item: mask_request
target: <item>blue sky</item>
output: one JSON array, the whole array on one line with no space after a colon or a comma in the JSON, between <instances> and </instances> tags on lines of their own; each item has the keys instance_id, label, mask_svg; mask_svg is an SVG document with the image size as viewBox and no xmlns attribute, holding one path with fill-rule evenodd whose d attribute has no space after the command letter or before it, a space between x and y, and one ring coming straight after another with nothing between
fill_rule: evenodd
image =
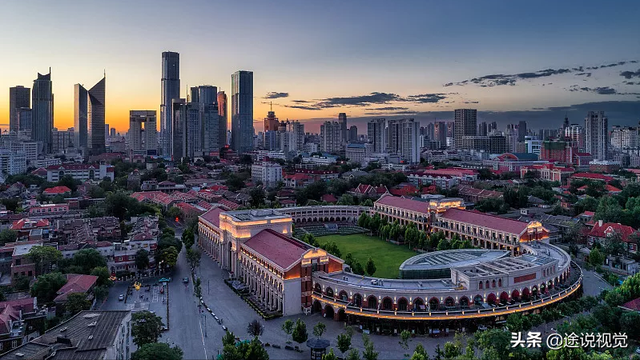
<instances>
[{"instance_id":1,"label":"blue sky","mask_svg":"<svg viewBox=\"0 0 640 360\"><path fill-rule=\"evenodd\" d=\"M579 122L587 109L608 110L611 124L634 124L640 117L640 75L621 76L622 71L632 74L640 70L640 56L640 6L634 1L601 2L501 1L390 1L83 1L5 1L0 19L4 56L0 57L0 124L8 121L8 87L20 84L30 86L37 72L46 72L51 65L56 99L56 127L65 128L73 123L73 83L94 84L107 70L107 122L126 131L129 109L159 109L161 51L169 50L181 52L181 88L208 83L229 91L231 73L239 69L254 70L255 119L263 118L272 100L278 117L307 121L312 131L320 121L335 118L340 111L361 122L374 116L413 116L425 123L435 117L447 119L457 107L477 107L483 120L505 123L528 119L539 127L558 126L567 111L572 122ZM561 74L527 78L508 76L548 69L569 69ZM514 85L463 81L498 74ZM571 70L617 63L624 61L623 65L584 71ZM268 92L282 93L279 98L263 99ZM370 97L372 92L390 95Z\"/></svg>"}]
</instances>

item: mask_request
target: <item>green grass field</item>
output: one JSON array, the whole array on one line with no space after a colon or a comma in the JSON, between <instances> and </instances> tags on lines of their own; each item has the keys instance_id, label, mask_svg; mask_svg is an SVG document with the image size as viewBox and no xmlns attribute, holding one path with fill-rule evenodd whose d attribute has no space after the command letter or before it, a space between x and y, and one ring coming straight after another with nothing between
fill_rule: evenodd
<instances>
[{"instance_id":1,"label":"green grass field","mask_svg":"<svg viewBox=\"0 0 640 360\"><path fill-rule=\"evenodd\" d=\"M377 269L373 276L383 278L398 278L399 267L405 260L417 254L405 246L392 244L384 241L376 237L372 237L364 234L356 234L354 235L330 235L316 238L321 245L325 243L335 242L339 248L343 259L349 252L364 268L369 257L373 259Z\"/></svg>"}]
</instances>

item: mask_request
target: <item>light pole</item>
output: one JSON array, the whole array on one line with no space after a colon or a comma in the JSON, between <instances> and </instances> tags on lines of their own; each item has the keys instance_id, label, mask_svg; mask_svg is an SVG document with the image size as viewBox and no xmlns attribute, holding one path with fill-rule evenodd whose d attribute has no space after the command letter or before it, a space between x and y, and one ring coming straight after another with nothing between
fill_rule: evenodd
<instances>
[{"instance_id":1,"label":"light pole","mask_svg":"<svg viewBox=\"0 0 640 360\"><path fill-rule=\"evenodd\" d=\"M204 336L207 337L207 331L206 322L206 318L205 313L202 314L204 321Z\"/></svg>"}]
</instances>

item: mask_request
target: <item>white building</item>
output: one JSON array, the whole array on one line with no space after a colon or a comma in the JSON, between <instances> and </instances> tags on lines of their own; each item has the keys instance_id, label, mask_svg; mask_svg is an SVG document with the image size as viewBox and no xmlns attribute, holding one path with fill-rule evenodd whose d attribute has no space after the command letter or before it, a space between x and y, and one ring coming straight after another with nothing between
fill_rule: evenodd
<instances>
[{"instance_id":1,"label":"white building","mask_svg":"<svg viewBox=\"0 0 640 360\"><path fill-rule=\"evenodd\" d=\"M369 121L367 130L368 140L373 146L373 153L385 153L387 150L387 142L386 121L384 118L380 118Z\"/></svg>"},{"instance_id":2,"label":"white building","mask_svg":"<svg viewBox=\"0 0 640 360\"><path fill-rule=\"evenodd\" d=\"M366 160L370 154L371 144L354 143L350 143L346 145L345 156L350 162L357 163L363 165L367 164Z\"/></svg>"},{"instance_id":3,"label":"white building","mask_svg":"<svg viewBox=\"0 0 640 360\"><path fill-rule=\"evenodd\" d=\"M525 136L525 140L526 150L527 153L533 153L538 155L539 157L541 153L542 141L543 140L539 140L534 137L530 136Z\"/></svg>"},{"instance_id":4,"label":"white building","mask_svg":"<svg viewBox=\"0 0 640 360\"><path fill-rule=\"evenodd\" d=\"M7 150L0 150L0 176L5 174L9 175L13 175L20 174L26 172L27 168L26 159L26 155L22 152L14 152Z\"/></svg>"},{"instance_id":5,"label":"white building","mask_svg":"<svg viewBox=\"0 0 640 360\"><path fill-rule=\"evenodd\" d=\"M258 181L262 182L265 187L275 187L283 179L282 172L282 168L279 164L275 163L265 162L260 163L262 164L253 164L251 172L252 180L257 182Z\"/></svg>"},{"instance_id":6,"label":"white building","mask_svg":"<svg viewBox=\"0 0 640 360\"><path fill-rule=\"evenodd\" d=\"M334 153L338 152L342 150L342 135L341 124L337 122L332 122L328 121L321 125L320 132L320 140L321 138L320 150L326 152Z\"/></svg>"},{"instance_id":7,"label":"white building","mask_svg":"<svg viewBox=\"0 0 640 360\"><path fill-rule=\"evenodd\" d=\"M111 165L102 164L98 165L90 164L64 164L62 165L54 165L46 167L47 173L47 181L52 182L58 182L64 175L71 175L74 179L82 181L91 180L101 181L107 176L112 182L114 178L115 167Z\"/></svg>"},{"instance_id":8,"label":"white building","mask_svg":"<svg viewBox=\"0 0 640 360\"><path fill-rule=\"evenodd\" d=\"M608 135L608 118L604 115L604 111L589 111L585 119L585 142L586 152L591 154L596 160L606 160L608 155L609 140Z\"/></svg>"},{"instance_id":9,"label":"white building","mask_svg":"<svg viewBox=\"0 0 640 360\"><path fill-rule=\"evenodd\" d=\"M638 129L634 127L630 127L626 126L623 127L619 126L613 126L611 133L611 147L622 150L623 149L632 149L638 147Z\"/></svg>"},{"instance_id":10,"label":"white building","mask_svg":"<svg viewBox=\"0 0 640 360\"><path fill-rule=\"evenodd\" d=\"M420 144L419 140L420 122L417 122L413 119L401 119L397 120L388 120L387 134L389 154L393 155L397 155L403 160L410 163L418 163L420 160Z\"/></svg>"}]
</instances>

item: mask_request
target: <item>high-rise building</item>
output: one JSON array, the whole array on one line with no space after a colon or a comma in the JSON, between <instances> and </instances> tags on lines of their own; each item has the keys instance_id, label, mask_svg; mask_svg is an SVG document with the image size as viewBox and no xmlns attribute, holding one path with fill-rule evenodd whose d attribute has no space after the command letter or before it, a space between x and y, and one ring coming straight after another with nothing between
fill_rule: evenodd
<instances>
[{"instance_id":1,"label":"high-rise building","mask_svg":"<svg viewBox=\"0 0 640 360\"><path fill-rule=\"evenodd\" d=\"M171 139L170 147L171 151L170 156L173 161L181 161L187 154L187 143L189 139L187 139L187 118L188 106L185 99L173 99L171 107L173 114L171 128Z\"/></svg>"},{"instance_id":2,"label":"high-rise building","mask_svg":"<svg viewBox=\"0 0 640 360\"><path fill-rule=\"evenodd\" d=\"M46 154L51 153L52 145L52 134L54 118L54 96L52 92L51 68L48 74L42 74L38 73L37 79L34 80L32 94L32 127L31 138L35 141L41 142L43 151Z\"/></svg>"},{"instance_id":3,"label":"high-rise building","mask_svg":"<svg viewBox=\"0 0 640 360\"><path fill-rule=\"evenodd\" d=\"M17 119L19 127L19 131L26 132L31 138L32 126L32 109L28 108L21 108L17 110Z\"/></svg>"},{"instance_id":4,"label":"high-rise building","mask_svg":"<svg viewBox=\"0 0 640 360\"><path fill-rule=\"evenodd\" d=\"M454 112L454 117L455 121L454 126L454 143L456 148L461 148L462 144L462 138L465 136L475 136L477 132L477 109L456 109Z\"/></svg>"},{"instance_id":5,"label":"high-rise building","mask_svg":"<svg viewBox=\"0 0 640 360\"><path fill-rule=\"evenodd\" d=\"M488 134L488 127L486 122L481 122L478 126L478 130L477 135L482 136L487 136Z\"/></svg>"},{"instance_id":6,"label":"high-rise building","mask_svg":"<svg viewBox=\"0 0 640 360\"><path fill-rule=\"evenodd\" d=\"M203 117L204 113L200 111L200 103L191 103L186 104L186 130L185 146L186 152L182 154L192 160L196 156L203 155L204 125ZM217 108L214 112L217 118ZM206 127L211 132L210 126Z\"/></svg>"},{"instance_id":7,"label":"high-rise building","mask_svg":"<svg viewBox=\"0 0 640 360\"><path fill-rule=\"evenodd\" d=\"M386 122L386 118L377 118L379 119L374 119L368 122L368 128L367 134L369 143L373 144L372 149L373 153L385 153L387 150L387 141Z\"/></svg>"},{"instance_id":8,"label":"high-rise building","mask_svg":"<svg viewBox=\"0 0 640 360\"><path fill-rule=\"evenodd\" d=\"M221 148L228 144L227 139L228 120L227 111L227 105L228 101L227 96L224 91L220 91L217 95L218 110L220 125L219 124L220 138L220 142L219 144Z\"/></svg>"},{"instance_id":9,"label":"high-rise building","mask_svg":"<svg viewBox=\"0 0 640 360\"><path fill-rule=\"evenodd\" d=\"M325 152L334 153L341 151L343 142L342 137L342 125L337 122L326 121L325 123L321 125L320 132L320 149Z\"/></svg>"},{"instance_id":10,"label":"high-rise building","mask_svg":"<svg viewBox=\"0 0 640 360\"><path fill-rule=\"evenodd\" d=\"M275 112L271 110L272 111L269 111L266 118L264 118L263 125L263 130L264 132L271 131L277 131L279 126L279 121L277 117L275 116Z\"/></svg>"},{"instance_id":11,"label":"high-rise building","mask_svg":"<svg viewBox=\"0 0 640 360\"><path fill-rule=\"evenodd\" d=\"M638 147L638 128L634 127L622 126L614 125L616 126L612 126L611 137L611 146L616 149L621 150L630 149L634 149Z\"/></svg>"},{"instance_id":12,"label":"high-rise building","mask_svg":"<svg viewBox=\"0 0 640 360\"><path fill-rule=\"evenodd\" d=\"M290 151L303 151L304 143L305 139L304 124L298 121L292 121L290 127L291 125L291 130L290 130L292 138L290 143Z\"/></svg>"},{"instance_id":13,"label":"high-rise building","mask_svg":"<svg viewBox=\"0 0 640 360\"><path fill-rule=\"evenodd\" d=\"M10 88L10 102L9 106L10 118L10 128L9 128L11 132L18 132L20 129L18 118L18 111L23 108L30 108L30 95L31 97L30 89L23 86L16 86Z\"/></svg>"},{"instance_id":14,"label":"high-rise building","mask_svg":"<svg viewBox=\"0 0 640 360\"><path fill-rule=\"evenodd\" d=\"M212 152L218 152L226 143L226 126L223 126L221 121L222 117L219 113L219 104L217 103L212 103L201 105L200 109L202 125L203 129L202 134L202 150L206 156L207 155Z\"/></svg>"},{"instance_id":15,"label":"high-rise building","mask_svg":"<svg viewBox=\"0 0 640 360\"><path fill-rule=\"evenodd\" d=\"M86 151L90 154L95 155L106 152L106 135L108 132L105 126L105 103L106 75L88 91L81 85L77 83L74 87L74 134L75 142L77 147Z\"/></svg>"},{"instance_id":16,"label":"high-rise building","mask_svg":"<svg viewBox=\"0 0 640 360\"><path fill-rule=\"evenodd\" d=\"M88 99L87 90L80 84L74 84L74 128L75 146L79 149L86 151L88 145L87 141L88 131L87 127L88 107Z\"/></svg>"},{"instance_id":17,"label":"high-rise building","mask_svg":"<svg viewBox=\"0 0 640 360\"><path fill-rule=\"evenodd\" d=\"M66 149L71 148L69 147L74 147L74 128L69 128L66 130L59 130L55 127L52 131L52 153L57 154L64 153Z\"/></svg>"},{"instance_id":18,"label":"high-rise building","mask_svg":"<svg viewBox=\"0 0 640 360\"><path fill-rule=\"evenodd\" d=\"M155 110L130 110L129 133L129 144L130 148L135 154L152 155L156 155L158 151L157 132L157 119ZM115 136L115 129L112 128L112 137Z\"/></svg>"},{"instance_id":19,"label":"high-rise building","mask_svg":"<svg viewBox=\"0 0 640 360\"><path fill-rule=\"evenodd\" d=\"M591 154L596 160L607 160L608 154L608 147L609 143L608 134L608 120L603 111L589 111L585 119L585 142L586 152Z\"/></svg>"},{"instance_id":20,"label":"high-rise building","mask_svg":"<svg viewBox=\"0 0 640 360\"><path fill-rule=\"evenodd\" d=\"M115 138L116 136L116 129L112 127L110 130L110 136L111 138Z\"/></svg>"},{"instance_id":21,"label":"high-rise building","mask_svg":"<svg viewBox=\"0 0 640 360\"><path fill-rule=\"evenodd\" d=\"M191 88L191 93L188 114L188 122L187 126L189 134L186 136L189 140L187 155L191 157L202 154L208 155L212 152L217 152L226 142L224 138L226 134L226 120L223 125L222 116L219 112L217 87L209 85L203 85Z\"/></svg>"},{"instance_id":22,"label":"high-rise building","mask_svg":"<svg viewBox=\"0 0 640 360\"><path fill-rule=\"evenodd\" d=\"M347 121L347 117L346 113L339 113L338 117L338 121L341 125L342 135L342 140L343 142L347 142L349 138L348 128Z\"/></svg>"},{"instance_id":23,"label":"high-rise building","mask_svg":"<svg viewBox=\"0 0 640 360\"><path fill-rule=\"evenodd\" d=\"M424 134L429 140L433 141L435 138L435 125L433 122L429 122L431 123L428 123L426 127L425 126Z\"/></svg>"},{"instance_id":24,"label":"high-rise building","mask_svg":"<svg viewBox=\"0 0 640 360\"><path fill-rule=\"evenodd\" d=\"M253 72L249 71L238 71L231 75L231 111L232 133L232 148L239 153L249 152L253 150L253 138L254 134L253 121Z\"/></svg>"},{"instance_id":25,"label":"high-rise building","mask_svg":"<svg viewBox=\"0 0 640 360\"><path fill-rule=\"evenodd\" d=\"M440 143L439 147L442 148L446 146L447 140L447 124L444 122L435 122L434 125L434 135L433 140Z\"/></svg>"},{"instance_id":26,"label":"high-rise building","mask_svg":"<svg viewBox=\"0 0 640 360\"><path fill-rule=\"evenodd\" d=\"M565 130L564 137L570 141L572 146L577 148L581 151L585 151L585 133L584 129L581 125L577 124L570 124ZM547 139L543 137L542 139Z\"/></svg>"},{"instance_id":27,"label":"high-rise building","mask_svg":"<svg viewBox=\"0 0 640 360\"><path fill-rule=\"evenodd\" d=\"M173 52L162 52L162 59L161 97L160 113L161 133L162 155L170 155L172 152L171 146L172 140L172 128L173 118L172 103L173 99L180 99L179 53Z\"/></svg>"},{"instance_id":28,"label":"high-rise building","mask_svg":"<svg viewBox=\"0 0 640 360\"><path fill-rule=\"evenodd\" d=\"M497 123L495 122L491 122L488 126L488 134L489 134L497 130Z\"/></svg>"},{"instance_id":29,"label":"high-rise building","mask_svg":"<svg viewBox=\"0 0 640 360\"><path fill-rule=\"evenodd\" d=\"M105 141L107 141L109 136L110 129L109 124L105 124Z\"/></svg>"},{"instance_id":30,"label":"high-rise building","mask_svg":"<svg viewBox=\"0 0 640 360\"><path fill-rule=\"evenodd\" d=\"M349 128L349 133L348 140L349 142L353 142L358 141L358 139L357 126L353 125Z\"/></svg>"},{"instance_id":31,"label":"high-rise building","mask_svg":"<svg viewBox=\"0 0 640 360\"><path fill-rule=\"evenodd\" d=\"M411 119L390 120L387 122L388 142L389 154L397 155L403 160L410 163L416 163L420 161L420 144L419 139L420 123L411 118Z\"/></svg>"},{"instance_id":32,"label":"high-rise building","mask_svg":"<svg viewBox=\"0 0 640 360\"><path fill-rule=\"evenodd\" d=\"M525 137L527 134L527 125L526 121L519 121L517 128L518 136L517 142L523 142L525 141Z\"/></svg>"}]
</instances>

